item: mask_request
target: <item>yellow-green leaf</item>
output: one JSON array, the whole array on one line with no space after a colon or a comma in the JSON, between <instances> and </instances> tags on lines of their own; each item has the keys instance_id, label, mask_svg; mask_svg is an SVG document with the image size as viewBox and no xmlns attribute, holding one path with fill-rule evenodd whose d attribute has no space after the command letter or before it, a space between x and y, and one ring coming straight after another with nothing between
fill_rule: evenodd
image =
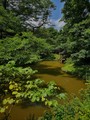
<instances>
[{"instance_id":1,"label":"yellow-green leaf","mask_svg":"<svg viewBox=\"0 0 90 120\"><path fill-rule=\"evenodd\" d=\"M7 104L8 102L8 100L6 99L3 100L3 105Z\"/></svg>"},{"instance_id":2,"label":"yellow-green leaf","mask_svg":"<svg viewBox=\"0 0 90 120\"><path fill-rule=\"evenodd\" d=\"M14 87L14 85L10 85L9 88L11 91Z\"/></svg>"},{"instance_id":3,"label":"yellow-green leaf","mask_svg":"<svg viewBox=\"0 0 90 120\"><path fill-rule=\"evenodd\" d=\"M5 108L0 108L0 113L1 113L5 112Z\"/></svg>"},{"instance_id":4,"label":"yellow-green leaf","mask_svg":"<svg viewBox=\"0 0 90 120\"><path fill-rule=\"evenodd\" d=\"M46 100L44 99L46 98L42 97L42 102Z\"/></svg>"}]
</instances>

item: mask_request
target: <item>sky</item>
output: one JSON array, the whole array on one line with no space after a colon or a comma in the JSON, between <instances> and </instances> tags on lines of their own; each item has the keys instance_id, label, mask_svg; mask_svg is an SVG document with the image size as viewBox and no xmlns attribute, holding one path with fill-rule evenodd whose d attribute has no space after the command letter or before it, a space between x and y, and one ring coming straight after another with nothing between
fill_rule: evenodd
<instances>
[{"instance_id":1,"label":"sky","mask_svg":"<svg viewBox=\"0 0 90 120\"><path fill-rule=\"evenodd\" d=\"M60 0L52 0L50 1L54 2L55 6L56 6L56 10L53 10L52 15L50 18L50 20L55 26L55 28L59 30L65 25L64 21L59 22L61 21L60 20L62 16L61 10L63 7L64 3L60 2Z\"/></svg>"},{"instance_id":2,"label":"sky","mask_svg":"<svg viewBox=\"0 0 90 120\"><path fill-rule=\"evenodd\" d=\"M62 17L61 9L63 8L63 4L64 3L60 2L60 0L51 0L55 5L56 6L56 10L53 10L52 17L52 18L56 20Z\"/></svg>"},{"instance_id":3,"label":"sky","mask_svg":"<svg viewBox=\"0 0 90 120\"><path fill-rule=\"evenodd\" d=\"M58 32L61 28L62 30L62 28L65 24L65 22L64 21L60 21L61 17L62 17L62 13L61 12L64 5L65 4L59 1L61 0L50 0L55 4L56 8L56 9L52 11L52 14L49 18L50 23L54 26L54 28L58 30ZM34 19L32 17L28 22L28 20L26 21L29 25L30 24L30 20L31 20L31 22L34 26L38 26L40 24L41 20L39 21L32 20ZM47 28L51 26L49 24L45 24L44 28L45 27Z\"/></svg>"}]
</instances>

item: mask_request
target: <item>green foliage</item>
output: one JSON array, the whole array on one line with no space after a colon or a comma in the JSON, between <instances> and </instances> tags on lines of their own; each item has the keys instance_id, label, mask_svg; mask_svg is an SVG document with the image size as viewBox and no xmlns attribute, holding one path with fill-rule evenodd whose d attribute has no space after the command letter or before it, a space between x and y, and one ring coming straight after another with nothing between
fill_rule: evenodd
<instances>
[{"instance_id":1,"label":"green foliage","mask_svg":"<svg viewBox=\"0 0 90 120\"><path fill-rule=\"evenodd\" d=\"M86 78L86 76L87 72L89 77L90 75L89 76L90 69L89 71L90 67L90 61L89 63L90 57L90 37L89 39L90 34L89 27L90 21L89 17L85 20L84 20L81 22L77 24L74 24L72 28L69 30L67 34L68 38L67 38L65 43L62 45L66 46L65 49L69 55L69 56L72 60L72 62L73 63L69 64L67 59L64 69L65 70L66 70L72 73L72 72L80 77L84 78L85 80ZM76 69L73 69L73 65L74 67Z\"/></svg>"},{"instance_id":2,"label":"green foliage","mask_svg":"<svg viewBox=\"0 0 90 120\"><path fill-rule=\"evenodd\" d=\"M46 85L45 86L45 82L39 79L36 79L32 81L27 81L23 87L19 89L21 90L19 91L18 92L15 88L15 86L16 82L13 87L13 84L11 87L9 86L12 92L12 96L13 95L17 96L15 97L18 98L23 101L32 102L40 102L46 104L44 105L53 106L57 106L58 104L56 100L52 100L54 99L52 97L57 95L57 92L58 88L54 85L56 84L51 82ZM50 98L51 96L51 100Z\"/></svg>"},{"instance_id":3,"label":"green foliage","mask_svg":"<svg viewBox=\"0 0 90 120\"><path fill-rule=\"evenodd\" d=\"M60 60L60 55L58 54L54 54L55 60Z\"/></svg>"},{"instance_id":4,"label":"green foliage","mask_svg":"<svg viewBox=\"0 0 90 120\"><path fill-rule=\"evenodd\" d=\"M53 120L51 119L60 120L88 120L90 117L90 87L82 93L81 99L75 98L71 102L64 105L58 105L57 99L65 99L65 94L60 92L60 90L54 82L50 82L46 84L43 80L37 79L33 80L32 76L38 71L33 70L29 67L24 66L40 61L41 59L45 59L53 57L52 54L52 49L54 53L55 50L60 52L65 50L66 58L69 57L66 62L64 67L62 69L69 72L76 74L81 77L84 76L85 80L89 80L90 76L90 62L88 62L90 59L90 18L89 14L90 10L90 4L89 0L60 0L64 2L63 14L63 19L66 23L63 29L58 33L55 29L51 28L45 29L47 28L39 28L47 23L48 17L51 13L51 9L55 7L50 0L38 0L40 1L32 0L20 0L22 1L13 0L5 1L9 4L4 4L0 1L0 39L0 65L1 63L0 70L0 113L4 113L9 106L20 103L27 102L31 102L42 103L50 107L54 107L53 112L45 114L42 120ZM21 32L24 31L28 31L31 30L35 33L33 34L30 32ZM23 66L24 67L18 67L16 66ZM85 14L85 10L87 10L86 12ZM35 24L38 23L38 25ZM6 96L9 95L9 97Z\"/></svg>"},{"instance_id":5,"label":"green foliage","mask_svg":"<svg viewBox=\"0 0 90 120\"><path fill-rule=\"evenodd\" d=\"M42 28L40 28L34 32L34 34L37 38L38 37L45 39L48 44L52 47L52 52L54 53L55 50L58 44L57 42L58 32L57 30L52 27L48 28L40 27ZM56 57L52 56L49 58L56 59L54 58Z\"/></svg>"},{"instance_id":6,"label":"green foliage","mask_svg":"<svg viewBox=\"0 0 90 120\"><path fill-rule=\"evenodd\" d=\"M55 107L54 108L52 111L47 113L47 111L42 118L39 120L89 120L90 116L90 83L89 83L87 88L86 90L82 90L81 93L81 98L76 97L68 103L67 101L64 105L62 105L60 104L59 106Z\"/></svg>"},{"instance_id":7,"label":"green foliage","mask_svg":"<svg viewBox=\"0 0 90 120\"><path fill-rule=\"evenodd\" d=\"M63 18L70 26L74 24L75 23L77 23L81 21L86 18L90 10L90 1L88 0L82 0L84 1L80 0L69 0L71 1L67 0L62 0L60 1L65 2L64 5L63 9L62 10L63 14Z\"/></svg>"},{"instance_id":8,"label":"green foliage","mask_svg":"<svg viewBox=\"0 0 90 120\"><path fill-rule=\"evenodd\" d=\"M65 71L73 73L85 79L86 72L89 73L90 64L89 60L90 62L90 36L89 38L90 34L90 17L89 13L90 9L89 9L90 3L88 0L83 0L81 3L81 0L77 1L73 0L70 1L66 0L64 6L63 10L62 11L64 14L64 19L66 22L66 24L60 32L59 36L57 38L57 50L58 48L60 52L61 50L61 55L63 50L64 51L66 51L63 54L66 58L72 59L72 63L70 64L69 64L67 59L65 65L63 68ZM88 11L87 12L87 16L82 17L83 14L85 9L89 10ZM76 12L75 13L75 14L72 13ZM63 1L65 0L61 0ZM80 8L81 6L81 10ZM86 7L87 5L87 8Z\"/></svg>"},{"instance_id":9,"label":"green foliage","mask_svg":"<svg viewBox=\"0 0 90 120\"><path fill-rule=\"evenodd\" d=\"M51 14L51 10L54 8L54 4L49 0L43 1L45 0L34 1L36 0L26 0L28 1L24 0L18 1L16 0L12 1L14 0L9 0L8 2L7 0L8 6L6 6L6 9L9 11L13 11L14 14L19 17L22 22L22 24L26 29L30 29L33 30L40 27L45 24L47 23L47 19L50 14Z\"/></svg>"},{"instance_id":10,"label":"green foliage","mask_svg":"<svg viewBox=\"0 0 90 120\"><path fill-rule=\"evenodd\" d=\"M58 36L58 31L52 27L48 28L41 27L41 28L34 32L34 34L38 37L42 37L40 38L46 39L46 42L49 43L49 44L54 46L56 43L56 39ZM43 32L42 33L42 31L43 31Z\"/></svg>"},{"instance_id":11,"label":"green foliage","mask_svg":"<svg viewBox=\"0 0 90 120\"><path fill-rule=\"evenodd\" d=\"M0 37L1 39L7 36L12 36L18 33L18 32L22 32L25 31L30 30L34 32L34 31L42 26L48 22L48 16L52 15L51 14L52 9L54 9L54 5L52 1L48 0L44 1L45 0L34 1L36 0L20 0L22 1L13 0L15 1L11 0L1 0L0 3L0 16L1 14L0 19Z\"/></svg>"},{"instance_id":12,"label":"green foliage","mask_svg":"<svg viewBox=\"0 0 90 120\"><path fill-rule=\"evenodd\" d=\"M4 81L3 80L5 79L7 81L11 80L9 79L13 80L17 78L24 80L27 79L27 80L30 79L31 75L33 75L36 71L37 70L33 71L30 67L25 68L19 67L15 67L15 62L13 61L9 61L11 62L7 62L9 63L5 65L1 65L0 68L0 80Z\"/></svg>"},{"instance_id":13,"label":"green foliage","mask_svg":"<svg viewBox=\"0 0 90 120\"><path fill-rule=\"evenodd\" d=\"M74 63L71 58L68 58L65 63L63 67L62 66L62 70L68 73L72 74L81 78L82 78L87 81L88 80L90 80L90 66L89 65L85 65L75 66Z\"/></svg>"},{"instance_id":14,"label":"green foliage","mask_svg":"<svg viewBox=\"0 0 90 120\"><path fill-rule=\"evenodd\" d=\"M6 62L6 63L11 60L14 60L15 61L17 65L21 65L22 63L22 65L31 63L36 62L40 60L40 58L45 58L49 56L50 58L52 47L48 44L46 43L45 39L37 38L35 36L34 37L32 33L28 32L27 33L23 32L21 36L19 35L14 36L16 37L10 38L5 38L5 39L0 41L0 63L2 64Z\"/></svg>"},{"instance_id":15,"label":"green foliage","mask_svg":"<svg viewBox=\"0 0 90 120\"><path fill-rule=\"evenodd\" d=\"M38 71L34 70L34 71L29 67L24 68L22 67L16 67L14 61L9 61L8 64L0 66L0 85L1 83L0 90L0 94L1 96L0 101L1 99L0 106L0 111L1 113L5 112L9 105L12 104L14 105L15 104L26 102L28 103L33 102L42 103L50 107L53 106L57 106L58 104L58 102L54 99L58 98L61 99L65 97L63 93L62 95L60 92L60 88L56 86L57 85L53 82L50 82L46 84L45 81L38 79L32 79L32 75L36 73ZM8 94L9 94L9 97L5 96Z\"/></svg>"},{"instance_id":16,"label":"green foliage","mask_svg":"<svg viewBox=\"0 0 90 120\"><path fill-rule=\"evenodd\" d=\"M75 70L76 70L73 62L71 58L68 58L65 63L63 67L62 66L62 70L68 73L70 73L75 74Z\"/></svg>"},{"instance_id":17,"label":"green foliage","mask_svg":"<svg viewBox=\"0 0 90 120\"><path fill-rule=\"evenodd\" d=\"M89 35L90 35L89 31L88 30L89 28L90 20L88 17L87 19L83 21L78 24L75 24L72 29L71 29L69 33L70 33L70 36L72 36L72 39L69 39L71 43L72 47L70 48L69 46L70 51L71 49L71 53L72 55L71 56L75 61L76 62L79 64L80 62L82 64L88 60L89 60L89 56L90 58L89 53L90 53L89 48L90 47L89 40L90 40L88 35ZM88 33L88 34L86 34L87 32L85 31L88 31Z\"/></svg>"},{"instance_id":18,"label":"green foliage","mask_svg":"<svg viewBox=\"0 0 90 120\"><path fill-rule=\"evenodd\" d=\"M83 66L78 67L80 66L76 67L75 74L77 75L78 73L78 76L86 80L86 81L89 80L90 80L90 66L88 65L81 65Z\"/></svg>"},{"instance_id":19,"label":"green foliage","mask_svg":"<svg viewBox=\"0 0 90 120\"><path fill-rule=\"evenodd\" d=\"M10 12L4 9L3 6L0 6L0 38L7 37L5 36L13 35L21 31L21 23L19 17L16 17L11 10Z\"/></svg>"},{"instance_id":20,"label":"green foliage","mask_svg":"<svg viewBox=\"0 0 90 120\"><path fill-rule=\"evenodd\" d=\"M16 82L14 81L20 82L21 79L23 84L24 84L25 80L29 80L33 74L37 72L35 69L34 71L29 67L25 68L19 67L15 67L15 62L14 61L10 61L9 63L5 65L1 65L0 68L0 85L1 83L0 89L0 93L1 99L0 97L1 101L5 95L8 94L9 90L9 89L13 89L13 83L11 86L11 83ZM14 87L17 88L18 87L19 89L18 83L16 83Z\"/></svg>"}]
</instances>

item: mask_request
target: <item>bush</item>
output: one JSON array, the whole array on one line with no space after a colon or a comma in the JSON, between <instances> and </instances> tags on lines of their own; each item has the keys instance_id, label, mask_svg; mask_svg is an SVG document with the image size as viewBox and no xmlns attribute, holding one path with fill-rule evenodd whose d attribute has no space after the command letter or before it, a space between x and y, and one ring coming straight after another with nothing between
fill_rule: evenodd
<instances>
[{"instance_id":1,"label":"bush","mask_svg":"<svg viewBox=\"0 0 90 120\"><path fill-rule=\"evenodd\" d=\"M81 93L81 98L76 97L68 103L67 101L64 105L59 105L59 106L54 108L50 113L48 111L48 114L44 114L44 116L39 120L89 120L90 118L90 84L89 82L86 90L82 90Z\"/></svg>"},{"instance_id":2,"label":"bush","mask_svg":"<svg viewBox=\"0 0 90 120\"><path fill-rule=\"evenodd\" d=\"M34 62L36 62L43 58L43 59L48 57L49 55L49 58L52 54L51 53L52 47L48 44L46 43L45 39L37 38L31 33L29 32L25 33L25 32L19 35L15 35L17 36L10 38L6 38L2 40L0 40L0 64L4 64L11 60L14 60L17 65L21 65L30 64Z\"/></svg>"}]
</instances>

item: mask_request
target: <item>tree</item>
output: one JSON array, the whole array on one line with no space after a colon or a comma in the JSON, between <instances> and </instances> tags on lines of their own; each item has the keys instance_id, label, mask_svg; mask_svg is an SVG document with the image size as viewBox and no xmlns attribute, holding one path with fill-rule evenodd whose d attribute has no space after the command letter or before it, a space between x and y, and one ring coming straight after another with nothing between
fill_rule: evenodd
<instances>
[{"instance_id":1,"label":"tree","mask_svg":"<svg viewBox=\"0 0 90 120\"><path fill-rule=\"evenodd\" d=\"M1 1L0 2L0 16L1 14L0 19L0 38L2 38L6 36L7 35L15 35L17 32L30 30L34 32L35 30L39 28L45 24L46 24L50 21L48 21L48 16L52 15L51 14L52 9L54 8L54 5L50 0L44 1L45 0L41 1L43 0L38 1L34 0L13 0L15 1L11 0L3 0Z\"/></svg>"},{"instance_id":2,"label":"tree","mask_svg":"<svg viewBox=\"0 0 90 120\"><path fill-rule=\"evenodd\" d=\"M58 31L52 27L47 28L41 27L41 28L35 31L34 34L37 36L35 37L40 37L46 39L46 42L50 44L51 45L55 45L56 43L56 39L58 35Z\"/></svg>"},{"instance_id":3,"label":"tree","mask_svg":"<svg viewBox=\"0 0 90 120\"><path fill-rule=\"evenodd\" d=\"M47 23L48 19L48 17L51 13L51 9L55 8L54 7L54 4L49 0L43 1L45 0L38 0L40 1L36 0L16 0L12 1L14 0L9 0L8 3L7 10L10 10L14 12L16 16L19 16L22 22L23 26L27 28L32 28L30 29L34 30L42 26Z\"/></svg>"},{"instance_id":4,"label":"tree","mask_svg":"<svg viewBox=\"0 0 90 120\"><path fill-rule=\"evenodd\" d=\"M5 10L3 6L0 6L0 38L7 37L5 36L10 36L14 35L22 30L22 27L21 22L18 16L17 18L12 11L7 11L6 8Z\"/></svg>"},{"instance_id":5,"label":"tree","mask_svg":"<svg viewBox=\"0 0 90 120\"><path fill-rule=\"evenodd\" d=\"M62 8L63 17L64 21L70 25L70 26L74 24L75 23L77 23L85 19L89 13L90 11L90 1L88 0L62 0L60 1L65 2L64 5L63 10Z\"/></svg>"},{"instance_id":6,"label":"tree","mask_svg":"<svg viewBox=\"0 0 90 120\"><path fill-rule=\"evenodd\" d=\"M2 4L5 10L6 9L7 9L8 4L8 0L2 0Z\"/></svg>"},{"instance_id":7,"label":"tree","mask_svg":"<svg viewBox=\"0 0 90 120\"><path fill-rule=\"evenodd\" d=\"M83 78L86 79L86 74L88 73L90 73L90 49L89 51L90 43L90 37L89 39L90 31L90 25L89 27L90 21L90 1L88 0L70 0L72 1L66 0L62 0L60 1L65 2L64 5L63 10L62 8L63 17L62 19L66 22L65 26L63 28L60 32L60 34L57 40L58 45L60 45L59 49L60 48L61 48L65 51L66 51L65 53L69 59L67 59L66 63L66 67L64 68L68 68L69 64L74 65L71 67L74 67L74 74L76 74L81 77L85 77ZM89 78L90 74L88 76ZM68 72L68 69L67 70Z\"/></svg>"},{"instance_id":8,"label":"tree","mask_svg":"<svg viewBox=\"0 0 90 120\"><path fill-rule=\"evenodd\" d=\"M47 44L45 39L38 38L34 36L31 32L22 32L22 33L13 37L6 38L0 41L0 64L4 64L10 61L10 60L14 60L15 61L17 65L23 65L27 64L34 63L40 60L40 59L44 59L50 57L52 54L52 48L48 43Z\"/></svg>"},{"instance_id":9,"label":"tree","mask_svg":"<svg viewBox=\"0 0 90 120\"><path fill-rule=\"evenodd\" d=\"M11 111L14 105L20 103L29 103L33 102L37 103L41 103L45 104L45 105L50 107L57 106L58 104L57 100L56 100L53 98L63 99L65 98L65 94L60 92L60 88L53 82L45 83L45 81L40 79L33 79L33 74L34 74L38 71L34 70L33 70L29 67L16 67L15 62L16 61L10 61L5 65L1 65L0 68L0 101L0 113L5 113L5 115L3 119L8 119ZM9 93L9 97L5 97L8 95Z\"/></svg>"},{"instance_id":10,"label":"tree","mask_svg":"<svg viewBox=\"0 0 90 120\"><path fill-rule=\"evenodd\" d=\"M90 83L88 83L87 89L81 91L80 93L81 99L77 97L74 97L72 100L68 101L70 102L66 101L65 104L61 105L61 104L58 106L53 108L53 110L52 108L50 112L46 112L40 120L89 120L90 116Z\"/></svg>"}]
</instances>

